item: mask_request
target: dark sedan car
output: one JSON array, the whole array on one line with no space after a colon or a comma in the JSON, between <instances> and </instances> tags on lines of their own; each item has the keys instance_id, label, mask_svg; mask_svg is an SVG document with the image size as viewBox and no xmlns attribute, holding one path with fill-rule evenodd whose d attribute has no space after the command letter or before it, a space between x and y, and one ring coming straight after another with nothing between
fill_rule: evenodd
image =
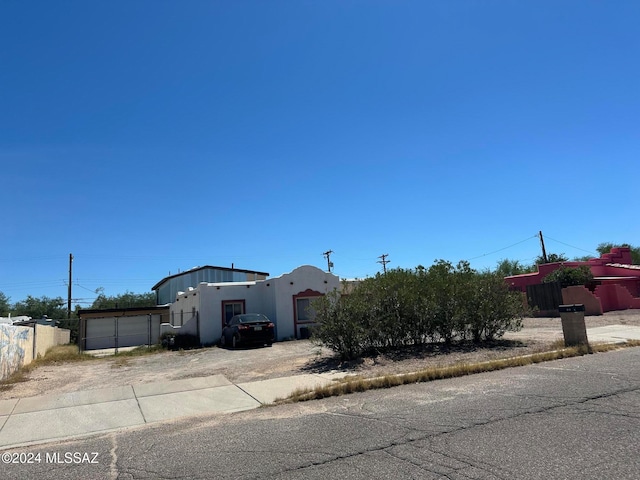
<instances>
[{"instance_id":1,"label":"dark sedan car","mask_svg":"<svg viewBox=\"0 0 640 480\"><path fill-rule=\"evenodd\" d=\"M226 324L223 329L220 341L220 346L230 346L234 348L240 345L257 344L263 345L266 344L271 346L274 341L274 325L264 314L242 314L233 316Z\"/></svg>"}]
</instances>

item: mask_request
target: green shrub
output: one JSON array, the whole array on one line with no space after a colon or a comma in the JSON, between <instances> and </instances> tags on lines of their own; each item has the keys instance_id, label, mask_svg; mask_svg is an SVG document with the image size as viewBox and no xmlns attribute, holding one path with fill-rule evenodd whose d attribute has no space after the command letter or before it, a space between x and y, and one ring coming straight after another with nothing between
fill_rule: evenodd
<instances>
[{"instance_id":1,"label":"green shrub","mask_svg":"<svg viewBox=\"0 0 640 480\"><path fill-rule=\"evenodd\" d=\"M363 281L347 295L341 296L337 290L316 300L313 305L318 325L314 332L316 340L338 353L342 359L353 359L370 350L443 341L449 343L458 340L472 339L476 341L491 340L501 336L507 331L520 329L523 312L523 304L518 293L509 291L508 286L500 275L488 272L480 273L470 268L469 262L460 262L456 265L440 259L430 268L419 267L414 270L394 269Z\"/></svg>"},{"instance_id":2,"label":"green shrub","mask_svg":"<svg viewBox=\"0 0 640 480\"><path fill-rule=\"evenodd\" d=\"M313 308L316 313L316 318L320 323L313 331L313 338L317 339L324 345L338 353L343 360L354 359L362 354L366 346L365 333L366 319L358 299L350 296L341 297L337 291L333 291L324 296L317 299L313 302ZM360 297L360 292L355 296Z\"/></svg>"},{"instance_id":3,"label":"green shrub","mask_svg":"<svg viewBox=\"0 0 640 480\"><path fill-rule=\"evenodd\" d=\"M501 276L486 272L476 276L474 280L472 300L467 307L465 314L468 321L467 329L473 340L477 342L491 340L502 336L507 331L519 330L522 326L522 320L524 313L524 305L517 293L511 292Z\"/></svg>"},{"instance_id":4,"label":"green shrub","mask_svg":"<svg viewBox=\"0 0 640 480\"><path fill-rule=\"evenodd\" d=\"M578 267L568 267L562 266L543 278L543 283L549 283L557 281L560 282L562 288L578 285L585 285L593 280L593 274L588 266L583 265Z\"/></svg>"}]
</instances>

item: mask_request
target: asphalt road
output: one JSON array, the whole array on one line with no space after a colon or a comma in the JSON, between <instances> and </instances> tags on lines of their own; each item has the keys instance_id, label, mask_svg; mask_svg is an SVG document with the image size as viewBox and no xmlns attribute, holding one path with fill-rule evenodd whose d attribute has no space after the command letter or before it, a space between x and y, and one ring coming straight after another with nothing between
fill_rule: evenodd
<instances>
[{"instance_id":1,"label":"asphalt road","mask_svg":"<svg viewBox=\"0 0 640 480\"><path fill-rule=\"evenodd\" d=\"M13 460L19 463L0 465L0 478L32 479L247 478L306 479L348 478L553 479L640 478L640 347L461 378L370 392L300 404L264 408L248 412L197 418L120 431L69 442L10 450L2 453L2 461Z\"/></svg>"}]
</instances>

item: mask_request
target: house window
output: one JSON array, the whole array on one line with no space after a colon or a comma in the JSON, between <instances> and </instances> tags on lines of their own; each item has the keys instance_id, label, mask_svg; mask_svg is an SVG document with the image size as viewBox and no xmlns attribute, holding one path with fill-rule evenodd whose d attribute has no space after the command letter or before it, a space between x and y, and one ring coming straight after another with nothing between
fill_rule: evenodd
<instances>
[{"instance_id":1,"label":"house window","mask_svg":"<svg viewBox=\"0 0 640 480\"><path fill-rule=\"evenodd\" d=\"M312 307L312 304L314 300L323 295L322 293L309 289L308 289L293 296L293 305L294 335L298 338L306 338L309 334L309 326L314 323L316 314Z\"/></svg>"},{"instance_id":2,"label":"house window","mask_svg":"<svg viewBox=\"0 0 640 480\"><path fill-rule=\"evenodd\" d=\"M222 301L222 324L225 325L227 321L231 319L235 315L241 314L245 313L245 300L232 300L228 301Z\"/></svg>"},{"instance_id":3,"label":"house window","mask_svg":"<svg viewBox=\"0 0 640 480\"><path fill-rule=\"evenodd\" d=\"M302 323L313 322L315 317L315 313L311 306L311 302L317 297L304 297L302 298L296 298L296 319L298 323Z\"/></svg>"}]
</instances>

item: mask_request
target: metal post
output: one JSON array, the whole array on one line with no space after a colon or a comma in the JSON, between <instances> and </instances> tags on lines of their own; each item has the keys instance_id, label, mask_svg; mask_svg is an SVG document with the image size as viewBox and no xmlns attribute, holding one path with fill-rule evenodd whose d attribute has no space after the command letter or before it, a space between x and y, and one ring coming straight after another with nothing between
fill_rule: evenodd
<instances>
[{"instance_id":1,"label":"metal post","mask_svg":"<svg viewBox=\"0 0 640 480\"><path fill-rule=\"evenodd\" d=\"M200 326L199 311L197 311L196 314L196 320L197 332L198 340L200 343L200 345L202 345L200 337Z\"/></svg>"},{"instance_id":2,"label":"metal post","mask_svg":"<svg viewBox=\"0 0 640 480\"><path fill-rule=\"evenodd\" d=\"M37 334L36 329L37 331L37 320L33 325L33 337L32 356L32 361L36 360L37 350L37 341L36 336Z\"/></svg>"}]
</instances>

